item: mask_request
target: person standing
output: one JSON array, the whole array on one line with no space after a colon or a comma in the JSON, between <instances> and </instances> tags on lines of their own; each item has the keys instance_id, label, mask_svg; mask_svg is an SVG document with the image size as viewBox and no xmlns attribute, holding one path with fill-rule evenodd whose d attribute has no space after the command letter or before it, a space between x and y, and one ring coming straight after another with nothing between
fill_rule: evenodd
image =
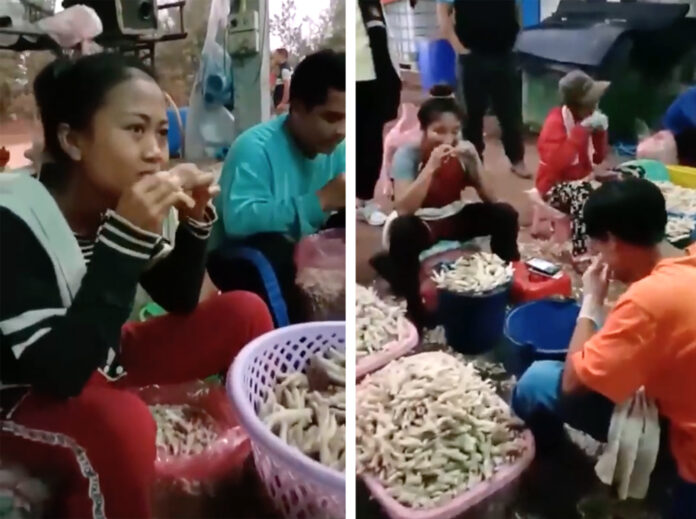
<instances>
[{"instance_id":1,"label":"person standing","mask_svg":"<svg viewBox=\"0 0 696 519\"><path fill-rule=\"evenodd\" d=\"M511 172L522 178L531 178L531 174L525 166L521 108L521 89L513 49L520 28L515 0L437 0L437 15L440 28L458 55L463 92L468 114L468 121L465 131L465 138L474 144L482 158L485 146L483 136L483 120L490 100L502 130L502 142L507 156L511 163Z\"/></svg>"},{"instance_id":2,"label":"person standing","mask_svg":"<svg viewBox=\"0 0 696 519\"><path fill-rule=\"evenodd\" d=\"M380 0L357 0L356 57L356 195L359 200L366 201L372 199L381 168L383 153L383 129L385 124L397 117L401 92L401 81L389 53L387 26Z\"/></svg>"},{"instance_id":3,"label":"person standing","mask_svg":"<svg viewBox=\"0 0 696 519\"><path fill-rule=\"evenodd\" d=\"M290 89L290 82L292 75L292 69L288 62L289 56L288 51L284 48L280 48L273 52L271 60L271 65L273 73L274 82L273 89L273 105L276 114L285 113L288 108Z\"/></svg>"}]
</instances>

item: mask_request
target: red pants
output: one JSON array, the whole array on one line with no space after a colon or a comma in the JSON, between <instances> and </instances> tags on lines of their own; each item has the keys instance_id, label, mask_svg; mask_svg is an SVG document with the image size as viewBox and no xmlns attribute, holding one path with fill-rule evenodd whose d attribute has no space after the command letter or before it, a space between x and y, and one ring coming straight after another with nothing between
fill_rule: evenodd
<instances>
[{"instance_id":1,"label":"red pants","mask_svg":"<svg viewBox=\"0 0 696 519\"><path fill-rule=\"evenodd\" d=\"M120 387L185 382L225 371L241 348L256 337L273 329L272 320L265 303L256 295L245 292L230 292L204 300L192 314L162 316L143 323L127 323L122 330L122 362L128 374L116 383L110 383L96 372L79 396L64 401L31 393L24 397L6 422L2 422L2 461L16 461L36 475L50 482L56 502L55 517L80 519L94 517L137 519L151 517L151 494L154 472L156 426L146 404L136 396Z\"/></svg>"}]
</instances>

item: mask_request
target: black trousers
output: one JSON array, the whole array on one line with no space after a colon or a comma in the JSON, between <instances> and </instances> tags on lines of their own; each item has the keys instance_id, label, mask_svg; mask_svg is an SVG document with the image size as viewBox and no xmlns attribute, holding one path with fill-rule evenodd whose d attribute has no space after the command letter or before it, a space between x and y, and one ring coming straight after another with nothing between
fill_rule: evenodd
<instances>
[{"instance_id":1,"label":"black trousers","mask_svg":"<svg viewBox=\"0 0 696 519\"><path fill-rule=\"evenodd\" d=\"M485 146L483 138L483 120L490 101L501 126L502 140L506 155L513 164L522 160L524 156L521 92L521 82L516 63L515 57L512 52L500 55L487 55L473 52L459 57L461 70L463 91L468 115L465 132L466 139L474 144L482 158Z\"/></svg>"},{"instance_id":2,"label":"black trousers","mask_svg":"<svg viewBox=\"0 0 696 519\"><path fill-rule=\"evenodd\" d=\"M270 263L277 277L281 292L286 303L290 324L306 322L308 318L308 310L307 303L301 291L296 285L295 280L297 274L294 259L295 243L282 234L276 233L261 233L235 242L235 245L251 247L260 251ZM260 275L255 267L244 259L231 259L224 257L220 250L214 250L208 257L207 270L212 281L221 291L244 290L258 294L269 304ZM324 229L345 227L345 210L333 214L324 225Z\"/></svg>"},{"instance_id":3,"label":"black trousers","mask_svg":"<svg viewBox=\"0 0 696 519\"><path fill-rule=\"evenodd\" d=\"M445 220L426 223L415 215L400 216L392 224L390 230L390 247L388 253L380 253L370 259L370 263L381 276L389 282L395 295L406 298L409 316L420 329L427 324L427 315L420 296L420 254L441 239L451 239L466 241L479 236L491 236L491 251L506 261L516 261L520 259L517 238L519 228L517 211L511 206L504 203L475 203L467 205L457 214Z\"/></svg>"},{"instance_id":4,"label":"black trousers","mask_svg":"<svg viewBox=\"0 0 696 519\"><path fill-rule=\"evenodd\" d=\"M385 123L389 120L385 116L382 110L376 109L375 102L382 90L377 80L371 81L356 82L356 195L358 199L369 200L373 198L374 190L380 174L383 155L383 131Z\"/></svg>"}]
</instances>

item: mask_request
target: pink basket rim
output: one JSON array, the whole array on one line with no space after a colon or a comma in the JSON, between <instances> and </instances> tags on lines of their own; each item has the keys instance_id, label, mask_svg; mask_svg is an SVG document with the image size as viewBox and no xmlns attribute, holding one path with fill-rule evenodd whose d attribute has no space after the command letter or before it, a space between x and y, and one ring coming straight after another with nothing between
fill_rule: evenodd
<instances>
[{"instance_id":1,"label":"pink basket rim","mask_svg":"<svg viewBox=\"0 0 696 519\"><path fill-rule=\"evenodd\" d=\"M535 457L535 442L531 431L525 430L523 434L525 448L521 457L511 464L505 465L493 475L491 479L480 482L472 488L462 492L444 504L433 508L415 509L404 506L389 495L387 489L383 486L378 478L366 474L362 476L363 480L375 499L381 504L384 510L391 519L451 519L460 515L513 482L529 467Z\"/></svg>"},{"instance_id":2,"label":"pink basket rim","mask_svg":"<svg viewBox=\"0 0 696 519\"><path fill-rule=\"evenodd\" d=\"M304 477L331 489L332 493L341 494L345 499L345 474L325 466L305 455L295 448L289 446L269 430L258 417L253 407L246 397L246 388L243 383L243 377L244 371L254 357L257 349L279 338L283 337L290 331L301 329L305 329L310 333L316 331L333 332L340 327L345 328L345 321L327 321L323 322L302 323L277 329L258 337L246 345L235 358L229 370L227 384L227 391L230 398L237 411L239 421L247 432L252 443L258 443L274 457L281 460L287 465L292 466L292 471L300 477Z\"/></svg>"},{"instance_id":3,"label":"pink basket rim","mask_svg":"<svg viewBox=\"0 0 696 519\"><path fill-rule=\"evenodd\" d=\"M407 354L417 346L419 341L419 336L416 327L408 319L403 318L404 325L408 331L407 337L401 342L393 341L385 345L382 350L359 360L356 365L356 379L360 379L364 376L381 368L390 362L399 358Z\"/></svg>"}]
</instances>

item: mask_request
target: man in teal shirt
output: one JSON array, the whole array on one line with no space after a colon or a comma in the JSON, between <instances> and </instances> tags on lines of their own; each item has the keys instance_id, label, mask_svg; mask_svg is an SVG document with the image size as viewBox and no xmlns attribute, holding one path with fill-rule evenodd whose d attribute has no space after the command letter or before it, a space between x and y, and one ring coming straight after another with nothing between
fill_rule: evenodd
<instances>
[{"instance_id":1,"label":"man in teal shirt","mask_svg":"<svg viewBox=\"0 0 696 519\"><path fill-rule=\"evenodd\" d=\"M325 226L331 214L342 211L345 205L345 54L324 50L308 56L297 66L290 87L290 113L253 127L241 134L233 144L224 164L220 181L221 193L216 202L219 218L215 235L216 250L211 253L208 268L212 280L221 290L244 289L264 295L256 270L240 261L230 261L225 252L230 246L245 245L261 251L270 262L277 276L288 307L291 321L302 320L297 290L294 283L295 272L293 258L295 244L303 237L316 232Z\"/></svg>"}]
</instances>

